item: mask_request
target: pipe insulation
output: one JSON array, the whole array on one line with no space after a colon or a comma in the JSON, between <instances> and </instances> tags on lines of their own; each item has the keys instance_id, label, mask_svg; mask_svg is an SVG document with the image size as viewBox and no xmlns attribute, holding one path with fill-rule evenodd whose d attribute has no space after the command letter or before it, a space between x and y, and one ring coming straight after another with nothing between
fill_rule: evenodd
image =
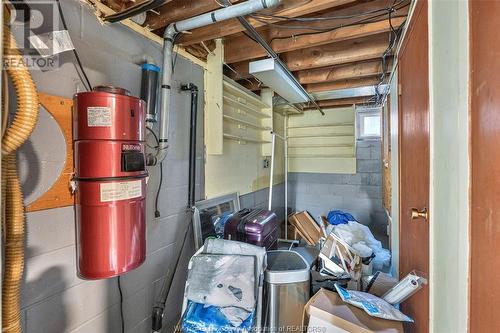
<instances>
[{"instance_id":1,"label":"pipe insulation","mask_svg":"<svg viewBox=\"0 0 500 333\"><path fill-rule=\"evenodd\" d=\"M24 267L24 243L25 237L23 197L19 180L17 173L17 166L15 153L11 153L3 158L3 177L5 184L5 199L4 256L5 264L2 288L2 318L3 332L22 332L21 326L20 309L20 296L22 279Z\"/></svg>"},{"instance_id":2,"label":"pipe insulation","mask_svg":"<svg viewBox=\"0 0 500 333\"><path fill-rule=\"evenodd\" d=\"M191 18L172 23L166 28L163 36L164 40L163 53L163 69L161 87L161 107L160 105L161 118L159 134L159 149L154 164L158 164L165 159L168 146L168 130L172 85L173 63L173 49L175 42L175 38L178 33L198 28L229 19L250 14L266 8L270 8L279 4L282 0L250 0L228 7L226 7Z\"/></svg>"},{"instance_id":3,"label":"pipe insulation","mask_svg":"<svg viewBox=\"0 0 500 333\"><path fill-rule=\"evenodd\" d=\"M2 332L22 333L20 310L20 295L24 265L25 222L23 196L17 170L16 151L28 138L32 132L38 119L39 107L39 102L36 88L28 69L22 60L14 38L7 25L3 25L3 44L4 56L15 60L6 62L7 66L6 70L13 83L17 98L17 110L12 122L4 131L2 127L2 197L4 210L3 221L4 253L4 268L2 286ZM8 106L6 103L3 107L3 113L8 113ZM12 64L17 64L14 68Z\"/></svg>"}]
</instances>

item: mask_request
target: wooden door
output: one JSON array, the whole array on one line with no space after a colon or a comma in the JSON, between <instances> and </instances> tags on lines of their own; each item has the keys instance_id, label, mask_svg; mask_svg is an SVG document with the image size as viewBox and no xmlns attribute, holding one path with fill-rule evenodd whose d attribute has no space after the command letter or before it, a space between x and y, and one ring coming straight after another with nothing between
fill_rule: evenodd
<instances>
[{"instance_id":1,"label":"wooden door","mask_svg":"<svg viewBox=\"0 0 500 333\"><path fill-rule=\"evenodd\" d=\"M400 162L399 166L400 222L399 234L400 240L399 266L400 276L403 277L414 270L420 271L428 276L429 268L429 219L423 218L412 219L411 214L412 208L421 211L429 208L429 98L428 65L428 34L427 1L418 1L399 60L399 70L398 74L400 87L399 106L399 150ZM406 332L429 332L429 287L425 287L402 304L402 311L413 318L416 322L405 327Z\"/></svg>"},{"instance_id":2,"label":"wooden door","mask_svg":"<svg viewBox=\"0 0 500 333\"><path fill-rule=\"evenodd\" d=\"M500 106L500 35L499 31L500 1L469 1L470 19L470 119L471 157L470 246L470 285L469 324L471 333L500 332L500 291L499 287L500 275L499 255L500 251Z\"/></svg>"}]
</instances>

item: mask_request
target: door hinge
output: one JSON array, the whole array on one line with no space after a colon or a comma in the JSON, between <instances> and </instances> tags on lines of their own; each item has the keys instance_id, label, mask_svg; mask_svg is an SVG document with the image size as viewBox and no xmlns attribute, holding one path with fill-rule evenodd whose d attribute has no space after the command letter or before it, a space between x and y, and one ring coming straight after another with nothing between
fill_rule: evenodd
<instances>
[{"instance_id":1,"label":"door hinge","mask_svg":"<svg viewBox=\"0 0 500 333\"><path fill-rule=\"evenodd\" d=\"M402 94L402 85L400 84L398 84L398 95L401 96Z\"/></svg>"}]
</instances>

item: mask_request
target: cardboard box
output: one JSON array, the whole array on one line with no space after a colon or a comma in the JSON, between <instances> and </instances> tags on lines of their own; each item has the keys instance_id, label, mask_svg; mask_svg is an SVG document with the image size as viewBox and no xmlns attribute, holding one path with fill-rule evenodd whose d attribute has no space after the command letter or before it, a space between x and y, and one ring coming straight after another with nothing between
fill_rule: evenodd
<instances>
[{"instance_id":1,"label":"cardboard box","mask_svg":"<svg viewBox=\"0 0 500 333\"><path fill-rule=\"evenodd\" d=\"M298 221L295 214L289 217L289 221L291 225L292 225L296 228L297 232L303 240L305 240L308 244L313 246L316 245L316 244L308 235L303 227Z\"/></svg>"},{"instance_id":2,"label":"cardboard box","mask_svg":"<svg viewBox=\"0 0 500 333\"><path fill-rule=\"evenodd\" d=\"M335 293L321 288L310 300L306 305L304 309L304 325L307 325L307 333L319 332L338 333L403 333L403 325L401 322L376 318L369 315L363 310L344 303L340 297Z\"/></svg>"},{"instance_id":3,"label":"cardboard box","mask_svg":"<svg viewBox=\"0 0 500 333\"><path fill-rule=\"evenodd\" d=\"M323 235L323 233L320 227L316 222L309 214L307 211L303 211L294 214L289 217L289 222L296 227L299 233L304 239L308 244L313 246L319 243L320 239Z\"/></svg>"},{"instance_id":4,"label":"cardboard box","mask_svg":"<svg viewBox=\"0 0 500 333\"><path fill-rule=\"evenodd\" d=\"M298 240L303 239L303 238L298 231L297 228L290 223L288 223L288 233L287 235L289 240ZM285 228L282 228L281 231L281 236L284 240L285 236Z\"/></svg>"}]
</instances>

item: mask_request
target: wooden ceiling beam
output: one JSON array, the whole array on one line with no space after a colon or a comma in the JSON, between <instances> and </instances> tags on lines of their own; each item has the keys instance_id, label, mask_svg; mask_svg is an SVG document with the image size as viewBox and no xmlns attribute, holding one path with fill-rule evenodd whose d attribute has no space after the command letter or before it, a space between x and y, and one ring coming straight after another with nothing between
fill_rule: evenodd
<instances>
[{"instance_id":1,"label":"wooden ceiling beam","mask_svg":"<svg viewBox=\"0 0 500 333\"><path fill-rule=\"evenodd\" d=\"M354 104L361 104L368 103L370 99L370 97L356 97L354 98L349 98L341 99L329 100L317 101L318 105L324 110L330 108L346 106L350 106ZM308 106L310 107L305 107L304 110L316 110L316 108L312 106Z\"/></svg>"},{"instance_id":2,"label":"wooden ceiling beam","mask_svg":"<svg viewBox=\"0 0 500 333\"><path fill-rule=\"evenodd\" d=\"M311 93L324 91L328 91L340 89L354 88L366 86L375 85L379 83L379 76L373 76L371 77L359 78L342 80L338 81L319 83L303 85L307 91ZM237 82L251 91L259 91L266 86L260 86L258 81L252 79L250 80L241 80Z\"/></svg>"},{"instance_id":3,"label":"wooden ceiling beam","mask_svg":"<svg viewBox=\"0 0 500 333\"><path fill-rule=\"evenodd\" d=\"M320 46L326 44L373 35L390 31L390 25L388 20L378 21L378 22L363 24L341 28L337 30L330 32L319 33L314 35L308 35L295 38L292 40L288 39L284 40L276 40L271 43L273 50L277 53L282 53L315 46ZM267 55L266 51L252 41L247 45L224 43L228 46L225 50L225 62L231 63L263 57ZM404 21L406 17L399 17L392 20L393 27L398 28Z\"/></svg>"},{"instance_id":4,"label":"wooden ceiling beam","mask_svg":"<svg viewBox=\"0 0 500 333\"><path fill-rule=\"evenodd\" d=\"M376 59L378 60L343 65L324 68L320 68L308 70L298 71L294 73L300 84L311 84L350 79L357 79L374 76L382 74L382 63L381 59ZM387 62L387 70L392 70L392 58L389 58Z\"/></svg>"},{"instance_id":5,"label":"wooden ceiling beam","mask_svg":"<svg viewBox=\"0 0 500 333\"><path fill-rule=\"evenodd\" d=\"M354 88L375 85L379 83L379 79L378 75L373 77L369 77L358 79L352 79L330 82L308 84L303 87L309 92L312 93L316 92L329 91L341 89Z\"/></svg>"},{"instance_id":6,"label":"wooden ceiling beam","mask_svg":"<svg viewBox=\"0 0 500 333\"><path fill-rule=\"evenodd\" d=\"M361 19L357 17L353 17L324 21L325 20L306 22L287 21L270 27L261 28L257 31L266 39L276 53L282 53L308 47L317 46L343 40L357 38L388 31L390 27L388 16L383 12L362 18L378 17L375 22L365 22L357 24ZM254 41L245 35L241 34L236 36L231 36L225 39L225 62L232 63L252 59L266 55L266 51ZM385 0L375 0L338 10L328 11L314 17L348 16L386 8L391 5L391 1ZM404 21L408 12L408 5L394 12L391 21L393 27L398 28ZM317 33L311 29L303 29L304 26L323 29L331 27L332 31ZM298 29L280 28L282 24L288 26L294 26Z\"/></svg>"},{"instance_id":7,"label":"wooden ceiling beam","mask_svg":"<svg viewBox=\"0 0 500 333\"><path fill-rule=\"evenodd\" d=\"M261 12L263 13L291 17L297 17L306 15L320 11L342 6L355 2L357 0L288 0L283 2L275 8L271 8ZM184 34L180 40L179 43L185 46L203 41L227 36L244 31L244 29L236 18L216 23L211 25L193 30L191 34ZM248 16L249 23L256 28L267 24L258 21ZM268 22L277 22L277 20L273 19Z\"/></svg>"},{"instance_id":8,"label":"wooden ceiling beam","mask_svg":"<svg viewBox=\"0 0 500 333\"><path fill-rule=\"evenodd\" d=\"M389 41L388 34L385 33L353 40L349 40L315 47L288 52L281 55L281 59L285 62L288 68L292 71L296 71L336 65L373 59L379 57L385 52L388 47Z\"/></svg>"},{"instance_id":9,"label":"wooden ceiling beam","mask_svg":"<svg viewBox=\"0 0 500 333\"><path fill-rule=\"evenodd\" d=\"M299 71L325 67L337 66L343 64L373 60L381 57L388 47L388 33L382 34L334 43L305 49L298 50L281 54L280 57L286 65L292 71ZM244 62L234 63L229 65L234 71L228 71L228 76L235 80L245 79L251 76L248 71L249 61L242 61Z\"/></svg>"}]
</instances>

